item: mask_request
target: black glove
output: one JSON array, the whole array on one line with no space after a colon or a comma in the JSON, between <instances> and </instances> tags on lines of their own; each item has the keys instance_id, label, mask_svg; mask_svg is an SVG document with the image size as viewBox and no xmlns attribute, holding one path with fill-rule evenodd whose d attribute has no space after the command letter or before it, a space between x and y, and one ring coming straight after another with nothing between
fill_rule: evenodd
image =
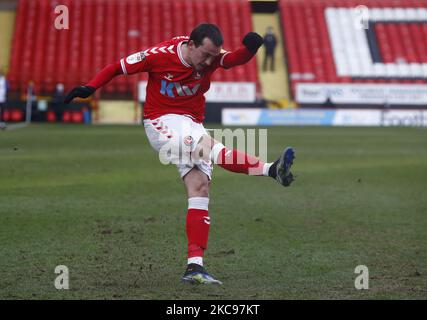
<instances>
[{"instance_id":1,"label":"black glove","mask_svg":"<svg viewBox=\"0 0 427 320\"><path fill-rule=\"evenodd\" d=\"M65 99L64 102L66 104L70 103L74 98L78 97L82 98L86 98L93 94L95 92L96 88L89 86L79 86L74 88L68 93L68 94Z\"/></svg>"},{"instance_id":2,"label":"black glove","mask_svg":"<svg viewBox=\"0 0 427 320\"><path fill-rule=\"evenodd\" d=\"M256 54L257 50L263 45L264 41L262 37L258 34L254 32L249 32L243 39L242 43L246 46L247 49L254 54Z\"/></svg>"}]
</instances>

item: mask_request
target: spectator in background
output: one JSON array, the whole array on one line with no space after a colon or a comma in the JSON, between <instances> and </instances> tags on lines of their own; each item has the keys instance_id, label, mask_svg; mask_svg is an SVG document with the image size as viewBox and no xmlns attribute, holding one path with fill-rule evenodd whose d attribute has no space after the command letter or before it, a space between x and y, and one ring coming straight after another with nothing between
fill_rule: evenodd
<instances>
[{"instance_id":1,"label":"spectator in background","mask_svg":"<svg viewBox=\"0 0 427 320\"><path fill-rule=\"evenodd\" d=\"M26 113L26 121L44 121L43 116L39 110L38 107L38 98L36 93L35 84L33 80L30 80L28 83L27 90L25 98L27 102Z\"/></svg>"},{"instance_id":2,"label":"spectator in background","mask_svg":"<svg viewBox=\"0 0 427 320\"><path fill-rule=\"evenodd\" d=\"M271 26L267 28L267 32L264 36L264 41L265 51L263 67L263 71L266 72L267 70L267 65L269 61L270 63L270 70L274 72L275 68L274 63L275 56L274 58L275 49L277 44L277 39L273 31L273 29Z\"/></svg>"},{"instance_id":3,"label":"spectator in background","mask_svg":"<svg viewBox=\"0 0 427 320\"><path fill-rule=\"evenodd\" d=\"M7 80L5 76L2 68L0 68L0 123L2 122L3 118L3 110L5 109L7 100L7 94L9 86Z\"/></svg>"},{"instance_id":4,"label":"spectator in background","mask_svg":"<svg viewBox=\"0 0 427 320\"><path fill-rule=\"evenodd\" d=\"M63 104L64 98L64 86L62 83L58 83L56 86L55 92L53 96L52 102L52 106L53 110L55 113L56 122L62 122L63 117L64 103Z\"/></svg>"}]
</instances>

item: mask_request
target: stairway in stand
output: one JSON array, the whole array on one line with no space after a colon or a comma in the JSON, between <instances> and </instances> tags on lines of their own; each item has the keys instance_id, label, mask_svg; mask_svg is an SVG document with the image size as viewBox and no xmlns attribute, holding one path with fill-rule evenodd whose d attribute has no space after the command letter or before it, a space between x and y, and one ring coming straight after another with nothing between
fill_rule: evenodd
<instances>
[{"instance_id":1,"label":"stairway in stand","mask_svg":"<svg viewBox=\"0 0 427 320\"><path fill-rule=\"evenodd\" d=\"M278 42L275 53L275 72L268 71L264 72L263 70L263 64L265 52L263 47L261 48L257 55L257 59L258 71L261 84L263 98L269 101L274 101L283 106L283 102L289 100L289 93L288 76L286 63L286 59L283 48L282 29L280 23L280 16L278 11L275 13L252 13L252 19L254 27L254 31L264 36L268 27L272 26Z\"/></svg>"}]
</instances>

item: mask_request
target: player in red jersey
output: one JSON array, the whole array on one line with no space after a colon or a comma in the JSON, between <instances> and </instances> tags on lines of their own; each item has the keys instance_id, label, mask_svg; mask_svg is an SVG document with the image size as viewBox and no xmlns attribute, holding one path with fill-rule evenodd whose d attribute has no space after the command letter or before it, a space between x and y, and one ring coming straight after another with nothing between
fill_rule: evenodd
<instances>
[{"instance_id":1,"label":"player in red jersey","mask_svg":"<svg viewBox=\"0 0 427 320\"><path fill-rule=\"evenodd\" d=\"M284 186L289 186L294 179L290 169L294 159L294 151L291 147L285 149L279 159L272 163L265 163L252 156L234 149L230 150L210 136L202 125L205 111L205 94L209 90L211 74L218 68L229 68L244 64L252 58L263 43L263 37L251 31L243 38L242 47L230 53L222 49L223 39L221 32L216 25L204 23L196 27L189 36L176 37L143 51L131 55L107 66L85 85L74 88L66 97L65 102L69 103L75 97L86 98L118 75L129 75L141 72L149 72L146 100L144 107L144 125L149 142L158 153L162 162L176 164L186 188L188 199L188 209L186 223L186 230L188 241L188 258L187 269L181 280L194 283L221 284L219 280L208 274L203 265L204 252L207 248L210 220L208 212L209 192L213 163L229 171L260 176L270 176Z\"/></svg>"}]
</instances>

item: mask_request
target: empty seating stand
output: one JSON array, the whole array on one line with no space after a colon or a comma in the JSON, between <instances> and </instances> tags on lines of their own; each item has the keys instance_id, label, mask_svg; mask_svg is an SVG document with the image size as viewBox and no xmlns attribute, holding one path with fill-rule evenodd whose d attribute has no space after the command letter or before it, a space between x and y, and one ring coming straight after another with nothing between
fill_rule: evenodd
<instances>
[{"instance_id":1,"label":"empty seating stand","mask_svg":"<svg viewBox=\"0 0 427 320\"><path fill-rule=\"evenodd\" d=\"M225 50L233 50L238 48L244 35L252 29L250 6L247 0L107 0L64 0L60 2L53 0L20 0L18 5L9 76L12 89L24 92L29 80L35 81L35 90L39 93L51 93L59 82L64 83L66 90L88 81L92 76L106 65L132 53L143 50L159 42L181 35L188 35L194 26L202 22L218 23L223 32ZM258 84L256 62L254 58L251 62L241 67L228 70L220 70L214 74L213 81L254 82ZM102 90L111 93L132 93L136 87L136 81L147 79L146 73L137 76L117 77ZM53 10L59 4L69 7L69 30L57 30L54 23L57 16Z\"/></svg>"},{"instance_id":2,"label":"empty seating stand","mask_svg":"<svg viewBox=\"0 0 427 320\"><path fill-rule=\"evenodd\" d=\"M294 93L296 84L305 82L316 83L427 83L427 0L367 0L362 2L355 0L280 0L279 4L281 15L284 39L292 91ZM356 30L355 13L349 10L363 4L369 8L369 32L363 28Z\"/></svg>"}]
</instances>

